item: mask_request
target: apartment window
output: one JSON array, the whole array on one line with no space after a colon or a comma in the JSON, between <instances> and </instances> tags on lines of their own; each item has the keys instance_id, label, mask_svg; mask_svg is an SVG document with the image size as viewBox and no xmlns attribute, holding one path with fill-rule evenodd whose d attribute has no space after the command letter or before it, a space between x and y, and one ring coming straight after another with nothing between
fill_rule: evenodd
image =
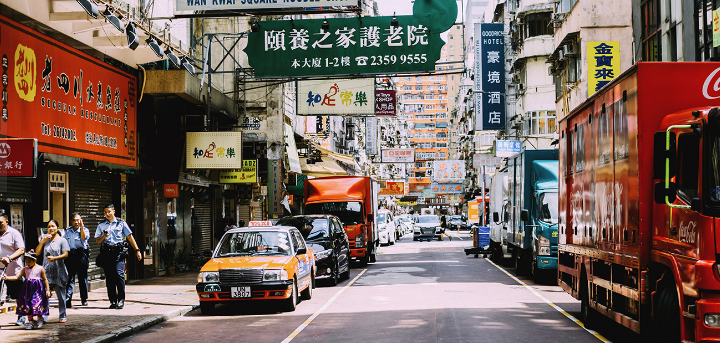
<instances>
[{"instance_id":1,"label":"apartment window","mask_svg":"<svg viewBox=\"0 0 720 343\"><path fill-rule=\"evenodd\" d=\"M541 135L554 134L556 131L556 115L554 111L531 111L526 113L527 120L525 126L525 135Z\"/></svg>"},{"instance_id":2,"label":"apartment window","mask_svg":"<svg viewBox=\"0 0 720 343\"><path fill-rule=\"evenodd\" d=\"M449 49L452 50L454 49L453 45L449 45Z\"/></svg>"},{"instance_id":3,"label":"apartment window","mask_svg":"<svg viewBox=\"0 0 720 343\"><path fill-rule=\"evenodd\" d=\"M426 100L432 100L434 98L433 94L426 94L425 97Z\"/></svg>"},{"instance_id":4,"label":"apartment window","mask_svg":"<svg viewBox=\"0 0 720 343\"><path fill-rule=\"evenodd\" d=\"M441 100L445 99L445 97L442 93L441 95L440 93L439 98Z\"/></svg>"},{"instance_id":5,"label":"apartment window","mask_svg":"<svg viewBox=\"0 0 720 343\"><path fill-rule=\"evenodd\" d=\"M418 83L422 82L422 78L421 76L417 76L416 78L416 82Z\"/></svg>"},{"instance_id":6,"label":"apartment window","mask_svg":"<svg viewBox=\"0 0 720 343\"><path fill-rule=\"evenodd\" d=\"M446 139L447 137L447 133L445 132L438 132L436 137L438 138L436 139Z\"/></svg>"},{"instance_id":7,"label":"apartment window","mask_svg":"<svg viewBox=\"0 0 720 343\"><path fill-rule=\"evenodd\" d=\"M453 35L448 35L448 39L451 40L453 39Z\"/></svg>"},{"instance_id":8,"label":"apartment window","mask_svg":"<svg viewBox=\"0 0 720 343\"><path fill-rule=\"evenodd\" d=\"M425 172L415 172L415 177L425 177L426 173L425 175Z\"/></svg>"},{"instance_id":9,"label":"apartment window","mask_svg":"<svg viewBox=\"0 0 720 343\"><path fill-rule=\"evenodd\" d=\"M436 78L433 76L428 76L428 80L431 81L432 81Z\"/></svg>"},{"instance_id":10,"label":"apartment window","mask_svg":"<svg viewBox=\"0 0 720 343\"><path fill-rule=\"evenodd\" d=\"M420 99L420 95L414 94L411 97L412 100L418 100Z\"/></svg>"},{"instance_id":11,"label":"apartment window","mask_svg":"<svg viewBox=\"0 0 720 343\"><path fill-rule=\"evenodd\" d=\"M437 143L437 148L447 148L447 143Z\"/></svg>"},{"instance_id":12,"label":"apartment window","mask_svg":"<svg viewBox=\"0 0 720 343\"><path fill-rule=\"evenodd\" d=\"M542 13L534 13L528 14L525 18L526 23L525 28L526 38L529 38L541 35L552 35L554 29L552 25L550 25L551 16L551 12L544 12Z\"/></svg>"},{"instance_id":13,"label":"apartment window","mask_svg":"<svg viewBox=\"0 0 720 343\"><path fill-rule=\"evenodd\" d=\"M433 86L431 85L429 85L425 88L428 90L433 90Z\"/></svg>"},{"instance_id":14,"label":"apartment window","mask_svg":"<svg viewBox=\"0 0 720 343\"><path fill-rule=\"evenodd\" d=\"M415 89L418 90L422 90L423 88L423 86L419 85L415 86Z\"/></svg>"},{"instance_id":15,"label":"apartment window","mask_svg":"<svg viewBox=\"0 0 720 343\"><path fill-rule=\"evenodd\" d=\"M433 109L433 105L427 104L429 105L425 105L425 109Z\"/></svg>"},{"instance_id":16,"label":"apartment window","mask_svg":"<svg viewBox=\"0 0 720 343\"><path fill-rule=\"evenodd\" d=\"M412 81L412 77L405 77L405 81L410 82Z\"/></svg>"},{"instance_id":17,"label":"apartment window","mask_svg":"<svg viewBox=\"0 0 720 343\"><path fill-rule=\"evenodd\" d=\"M437 153L438 159L445 159L446 157L446 153L444 152L439 152Z\"/></svg>"},{"instance_id":18,"label":"apartment window","mask_svg":"<svg viewBox=\"0 0 720 343\"><path fill-rule=\"evenodd\" d=\"M642 29L642 36L643 58L644 61L661 61L661 32L660 7L660 0L646 0L641 3Z\"/></svg>"},{"instance_id":19,"label":"apartment window","mask_svg":"<svg viewBox=\"0 0 720 343\"><path fill-rule=\"evenodd\" d=\"M404 90L409 91L413 90L412 89L412 86L404 86Z\"/></svg>"},{"instance_id":20,"label":"apartment window","mask_svg":"<svg viewBox=\"0 0 720 343\"><path fill-rule=\"evenodd\" d=\"M404 97L405 100L409 100L411 99L411 95L409 94L405 94Z\"/></svg>"},{"instance_id":21,"label":"apartment window","mask_svg":"<svg viewBox=\"0 0 720 343\"><path fill-rule=\"evenodd\" d=\"M719 56L720 50L716 48L713 48L713 26L712 21L714 5L715 0L694 0L695 8L695 34L696 40L695 44L697 48L696 53L696 61L720 60Z\"/></svg>"}]
</instances>

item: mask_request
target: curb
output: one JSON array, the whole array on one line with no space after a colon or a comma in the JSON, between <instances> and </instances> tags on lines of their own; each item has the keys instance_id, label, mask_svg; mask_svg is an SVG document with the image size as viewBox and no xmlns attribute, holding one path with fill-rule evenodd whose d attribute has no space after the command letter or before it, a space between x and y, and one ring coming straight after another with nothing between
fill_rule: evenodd
<instances>
[{"instance_id":1,"label":"curb","mask_svg":"<svg viewBox=\"0 0 720 343\"><path fill-rule=\"evenodd\" d=\"M186 306L179 309L166 312L162 314L156 315L134 323L124 326L109 333L83 342L84 343L110 343L143 331L158 324L182 315L199 308L199 305L192 305L190 306Z\"/></svg>"}]
</instances>

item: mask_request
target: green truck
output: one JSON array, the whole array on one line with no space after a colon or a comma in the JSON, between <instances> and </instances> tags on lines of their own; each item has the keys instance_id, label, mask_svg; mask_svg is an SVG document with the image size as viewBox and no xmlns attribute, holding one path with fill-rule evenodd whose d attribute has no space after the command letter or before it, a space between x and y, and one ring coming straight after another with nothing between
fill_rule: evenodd
<instances>
[{"instance_id":1,"label":"green truck","mask_svg":"<svg viewBox=\"0 0 720 343\"><path fill-rule=\"evenodd\" d=\"M525 275L531 273L536 280L540 278L543 273L549 273L557 269L558 243L558 175L559 169L558 150L526 150L508 159L509 215L505 218L507 229L507 249L512 255L515 265L517 275Z\"/></svg>"}]
</instances>

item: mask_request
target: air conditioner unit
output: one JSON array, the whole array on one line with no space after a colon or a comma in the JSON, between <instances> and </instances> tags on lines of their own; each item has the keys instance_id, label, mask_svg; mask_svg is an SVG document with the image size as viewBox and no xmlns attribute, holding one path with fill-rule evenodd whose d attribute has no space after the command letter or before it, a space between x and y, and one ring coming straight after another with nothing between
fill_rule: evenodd
<instances>
[{"instance_id":1,"label":"air conditioner unit","mask_svg":"<svg viewBox=\"0 0 720 343\"><path fill-rule=\"evenodd\" d=\"M576 44L569 44L563 46L563 51L564 55L569 56L573 56L577 55L578 51L578 45Z\"/></svg>"},{"instance_id":2,"label":"air conditioner unit","mask_svg":"<svg viewBox=\"0 0 720 343\"><path fill-rule=\"evenodd\" d=\"M520 78L519 75L515 75L515 73L512 77L512 82L514 83L518 83L520 82Z\"/></svg>"},{"instance_id":3,"label":"air conditioner unit","mask_svg":"<svg viewBox=\"0 0 720 343\"><path fill-rule=\"evenodd\" d=\"M524 90L524 85L522 83L518 83L518 90L520 91Z\"/></svg>"},{"instance_id":4,"label":"air conditioner unit","mask_svg":"<svg viewBox=\"0 0 720 343\"><path fill-rule=\"evenodd\" d=\"M559 50L558 53L558 60L562 61L566 60L567 56L565 54L563 50Z\"/></svg>"}]
</instances>

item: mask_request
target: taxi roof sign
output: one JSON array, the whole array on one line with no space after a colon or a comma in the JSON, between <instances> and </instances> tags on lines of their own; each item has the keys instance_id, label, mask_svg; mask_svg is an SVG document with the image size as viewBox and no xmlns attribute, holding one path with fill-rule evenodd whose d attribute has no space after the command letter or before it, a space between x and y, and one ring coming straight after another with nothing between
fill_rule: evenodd
<instances>
[{"instance_id":1,"label":"taxi roof sign","mask_svg":"<svg viewBox=\"0 0 720 343\"><path fill-rule=\"evenodd\" d=\"M248 226L250 227L265 226L272 226L272 222L270 221L250 221Z\"/></svg>"}]
</instances>

